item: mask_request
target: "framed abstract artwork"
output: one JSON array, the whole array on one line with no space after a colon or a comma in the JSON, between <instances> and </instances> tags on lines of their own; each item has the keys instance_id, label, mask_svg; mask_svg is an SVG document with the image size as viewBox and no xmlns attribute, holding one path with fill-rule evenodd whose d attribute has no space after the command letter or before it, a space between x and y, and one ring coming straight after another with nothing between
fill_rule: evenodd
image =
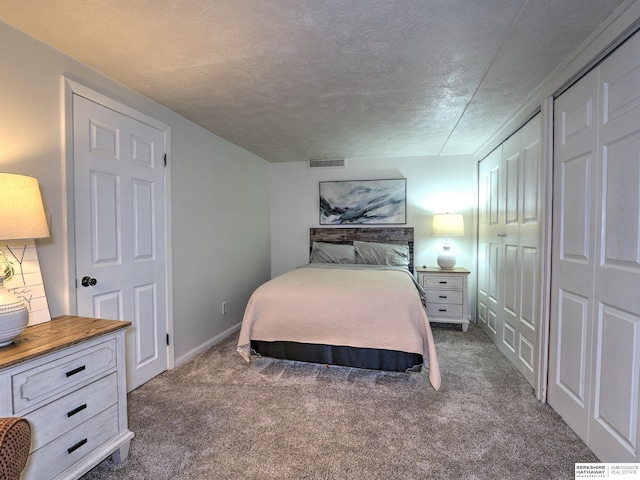
<instances>
[{"instance_id":1,"label":"framed abstract artwork","mask_svg":"<svg viewBox=\"0 0 640 480\"><path fill-rule=\"evenodd\" d=\"M327 181L319 182L320 210L320 225L358 224L406 224L406 178L396 179L345 181Z\"/></svg>"}]
</instances>

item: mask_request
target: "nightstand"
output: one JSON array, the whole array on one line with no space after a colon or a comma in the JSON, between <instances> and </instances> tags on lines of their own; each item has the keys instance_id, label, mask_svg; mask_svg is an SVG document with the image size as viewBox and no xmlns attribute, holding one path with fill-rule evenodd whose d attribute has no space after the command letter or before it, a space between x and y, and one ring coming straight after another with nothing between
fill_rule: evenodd
<instances>
[{"instance_id":1,"label":"nightstand","mask_svg":"<svg viewBox=\"0 0 640 480\"><path fill-rule=\"evenodd\" d=\"M464 332L468 330L468 276L470 272L463 268L455 268L448 270L444 270L437 267L417 267L418 283L425 289L427 315L431 323L448 323L461 324Z\"/></svg>"}]
</instances>

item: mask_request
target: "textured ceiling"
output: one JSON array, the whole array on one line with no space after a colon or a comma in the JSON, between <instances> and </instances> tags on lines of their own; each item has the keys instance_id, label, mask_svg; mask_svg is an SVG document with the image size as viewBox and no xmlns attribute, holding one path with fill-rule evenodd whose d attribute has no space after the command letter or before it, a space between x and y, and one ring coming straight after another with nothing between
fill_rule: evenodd
<instances>
[{"instance_id":1,"label":"textured ceiling","mask_svg":"<svg viewBox=\"0 0 640 480\"><path fill-rule=\"evenodd\" d=\"M525 102L526 98L623 0L81 0L0 0L0 20L42 41L177 112L196 123L271 162L339 158L473 154Z\"/></svg>"}]
</instances>

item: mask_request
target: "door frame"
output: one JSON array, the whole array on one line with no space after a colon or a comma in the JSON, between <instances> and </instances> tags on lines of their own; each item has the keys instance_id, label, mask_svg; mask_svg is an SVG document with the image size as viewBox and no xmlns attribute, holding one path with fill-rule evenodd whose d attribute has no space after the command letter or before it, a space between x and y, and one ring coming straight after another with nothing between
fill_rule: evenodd
<instances>
[{"instance_id":1,"label":"door frame","mask_svg":"<svg viewBox=\"0 0 640 480\"><path fill-rule=\"evenodd\" d=\"M63 163L62 168L63 184L66 190L62 196L63 232L63 260L67 267L66 272L62 272L64 277L64 300L71 315L77 314L77 300L75 237L74 180L73 166L74 162L73 133L73 95L75 94L162 131L164 135L164 147L167 157L171 159L171 127L130 107L69 78L61 76L62 114L62 153ZM173 316L172 280L171 209L171 164L169 161L165 168L164 184L165 194L164 208L165 216L165 229L163 233L165 242L165 264L166 290L165 294L166 328L170 338L174 339ZM170 341L167 347L167 370L175 367L174 342Z\"/></svg>"},{"instance_id":2,"label":"door frame","mask_svg":"<svg viewBox=\"0 0 640 480\"><path fill-rule=\"evenodd\" d=\"M544 203L541 212L542 218L539 235L539 247L543 254L541 259L539 284L541 305L540 303L538 338L538 374L535 387L536 397L540 402L547 403L547 395L549 371L548 365L549 361L550 328L551 312L551 275L553 203L553 131L554 99L552 95L543 100L541 107L541 150L542 174L540 180L543 184L543 198L539 200Z\"/></svg>"}]
</instances>

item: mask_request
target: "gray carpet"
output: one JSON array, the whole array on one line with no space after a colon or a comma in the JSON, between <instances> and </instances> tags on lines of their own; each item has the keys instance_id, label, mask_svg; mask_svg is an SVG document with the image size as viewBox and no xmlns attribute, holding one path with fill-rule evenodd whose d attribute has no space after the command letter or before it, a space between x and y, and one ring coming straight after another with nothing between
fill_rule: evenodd
<instances>
[{"instance_id":1,"label":"gray carpet","mask_svg":"<svg viewBox=\"0 0 640 480\"><path fill-rule=\"evenodd\" d=\"M425 374L391 373L316 365L261 358L247 365L235 351L236 334L179 368L166 372L128 395L130 429L135 433L128 461L118 466L108 459L84 476L84 480L124 478L150 480L173 479L512 479L572 479L575 462L598 462L597 458L548 405L537 403L530 385L476 326L471 325L467 334L452 328L433 328L442 374L442 388L437 392L432 389Z\"/></svg>"}]
</instances>

